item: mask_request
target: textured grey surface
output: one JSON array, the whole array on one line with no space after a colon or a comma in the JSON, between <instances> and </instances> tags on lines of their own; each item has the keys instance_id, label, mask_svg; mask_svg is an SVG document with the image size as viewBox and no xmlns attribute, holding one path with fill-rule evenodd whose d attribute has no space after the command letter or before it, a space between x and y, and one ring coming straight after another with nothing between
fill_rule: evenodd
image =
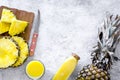
<instances>
[{"instance_id":1,"label":"textured grey surface","mask_svg":"<svg viewBox=\"0 0 120 80\"><path fill-rule=\"evenodd\" d=\"M0 0L0 5L4 5L10 7L12 7L24 10L31 11L36 13L39 8L41 13L41 18L39 32L39 36L37 46L34 57L28 59L25 63L25 64L17 68L12 68L0 70L0 80L31 80L26 76L25 71L25 67L28 62L33 59L37 59L42 61L45 65L46 71L44 75L40 80L50 80L55 73L59 67L64 61L65 59L71 55L71 53L77 53L81 58L75 70L71 76L69 80L74 80L74 79L81 68L85 65L91 63L90 56L90 52L92 48L96 42L97 38L97 28L101 22L102 22L106 12L108 11L115 14L120 14L120 1L118 0L18 0L20 1L14 0ZM119 80L120 78L120 66L119 62L115 62L113 66L112 65L113 69L111 69L111 79L114 80ZM119 47L117 51L118 53L116 54L117 56L119 52Z\"/></svg>"}]
</instances>

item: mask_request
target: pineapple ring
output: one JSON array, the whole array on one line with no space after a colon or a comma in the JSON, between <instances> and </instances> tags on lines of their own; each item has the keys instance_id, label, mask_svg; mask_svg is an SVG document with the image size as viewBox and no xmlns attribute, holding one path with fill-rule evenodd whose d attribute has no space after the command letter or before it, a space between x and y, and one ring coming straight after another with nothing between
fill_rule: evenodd
<instances>
[{"instance_id":1,"label":"pineapple ring","mask_svg":"<svg viewBox=\"0 0 120 80\"><path fill-rule=\"evenodd\" d=\"M3 37L1 38L0 39L0 68L6 68L14 64L16 61L19 55L19 46L17 44L12 38L8 37Z\"/></svg>"},{"instance_id":2,"label":"pineapple ring","mask_svg":"<svg viewBox=\"0 0 120 80\"><path fill-rule=\"evenodd\" d=\"M20 57L19 55L18 59L15 64L12 65L12 67L16 67L19 66L24 63L25 60L27 59L29 52L28 46L24 39L21 37L15 36L11 37L17 42L20 48Z\"/></svg>"}]
</instances>

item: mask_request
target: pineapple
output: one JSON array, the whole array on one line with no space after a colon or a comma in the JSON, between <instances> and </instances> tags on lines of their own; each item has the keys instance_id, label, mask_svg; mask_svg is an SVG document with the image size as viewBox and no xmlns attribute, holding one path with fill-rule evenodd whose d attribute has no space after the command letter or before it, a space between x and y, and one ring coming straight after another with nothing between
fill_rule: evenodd
<instances>
[{"instance_id":1,"label":"pineapple","mask_svg":"<svg viewBox=\"0 0 120 80\"><path fill-rule=\"evenodd\" d=\"M14 20L16 19L16 18L12 11L8 9L3 9L2 12L1 21L3 22L10 23Z\"/></svg>"},{"instance_id":2,"label":"pineapple","mask_svg":"<svg viewBox=\"0 0 120 80\"><path fill-rule=\"evenodd\" d=\"M110 69L112 64L114 60L119 60L115 55L114 57L115 50L120 38L119 35L120 37L120 16L116 15L116 16L111 15L107 15L107 18L105 19L103 24L102 27L99 28L98 33L98 42L96 46L95 46L93 51L91 55L92 57L92 64L91 64L87 66L83 67L83 69L79 72L77 77L76 80L110 80L110 78L109 69Z\"/></svg>"},{"instance_id":3,"label":"pineapple","mask_svg":"<svg viewBox=\"0 0 120 80\"><path fill-rule=\"evenodd\" d=\"M1 22L0 20L0 34L4 33L8 31L9 31L10 25L10 23Z\"/></svg>"},{"instance_id":4,"label":"pineapple","mask_svg":"<svg viewBox=\"0 0 120 80\"><path fill-rule=\"evenodd\" d=\"M90 65L84 66L84 67L78 74L78 76L76 80L110 80L110 76L109 73L101 68L98 68L96 65L92 64Z\"/></svg>"},{"instance_id":5,"label":"pineapple","mask_svg":"<svg viewBox=\"0 0 120 80\"><path fill-rule=\"evenodd\" d=\"M0 39L0 68L6 68L14 64L16 61L19 55L19 48L17 44L12 38L8 37L3 37L1 38Z\"/></svg>"},{"instance_id":6,"label":"pineapple","mask_svg":"<svg viewBox=\"0 0 120 80\"><path fill-rule=\"evenodd\" d=\"M23 38L16 36L11 37L17 42L20 48L20 57L19 55L18 59L14 65L11 66L16 67L22 64L23 64L23 62L27 59L29 51L28 49L28 45L27 44Z\"/></svg>"},{"instance_id":7,"label":"pineapple","mask_svg":"<svg viewBox=\"0 0 120 80\"><path fill-rule=\"evenodd\" d=\"M1 24L0 29L0 34L4 33L5 32L10 31L8 33L12 36L17 35L23 32L27 26L28 24L28 22L19 20L16 19L16 17L11 10L7 9L3 9L1 19L0 26ZM9 23L9 24L8 25L8 23ZM6 26L6 27L5 28L5 26Z\"/></svg>"},{"instance_id":8,"label":"pineapple","mask_svg":"<svg viewBox=\"0 0 120 80\"><path fill-rule=\"evenodd\" d=\"M13 20L10 27L9 32L10 35L12 36L22 33L24 31L28 24L28 22L19 20Z\"/></svg>"}]
</instances>

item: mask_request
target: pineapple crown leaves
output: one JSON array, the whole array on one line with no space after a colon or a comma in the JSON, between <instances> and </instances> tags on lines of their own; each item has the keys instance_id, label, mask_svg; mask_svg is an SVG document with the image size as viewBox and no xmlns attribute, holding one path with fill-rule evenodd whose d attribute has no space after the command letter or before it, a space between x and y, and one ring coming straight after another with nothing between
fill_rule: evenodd
<instances>
[{"instance_id":1,"label":"pineapple crown leaves","mask_svg":"<svg viewBox=\"0 0 120 80\"><path fill-rule=\"evenodd\" d=\"M105 70L111 69L110 68L113 62L113 60L117 60L115 61L119 60L118 57L114 56L115 51L116 47L119 42L120 38L120 16L116 15L115 16L113 15L107 14L107 15L101 27L98 28L98 42L96 46L95 46L93 51L91 55L92 55L92 63L96 65L100 68L102 68Z\"/></svg>"}]
</instances>

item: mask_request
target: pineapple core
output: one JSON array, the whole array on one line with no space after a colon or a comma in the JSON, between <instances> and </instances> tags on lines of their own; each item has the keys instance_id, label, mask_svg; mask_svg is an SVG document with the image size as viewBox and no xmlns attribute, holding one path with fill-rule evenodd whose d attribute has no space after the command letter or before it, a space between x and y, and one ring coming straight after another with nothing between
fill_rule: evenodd
<instances>
[{"instance_id":1,"label":"pineapple core","mask_svg":"<svg viewBox=\"0 0 120 80\"><path fill-rule=\"evenodd\" d=\"M2 22L11 23L15 18L16 20L15 14L14 16L13 12L8 9L3 9L2 12L1 20Z\"/></svg>"}]
</instances>

